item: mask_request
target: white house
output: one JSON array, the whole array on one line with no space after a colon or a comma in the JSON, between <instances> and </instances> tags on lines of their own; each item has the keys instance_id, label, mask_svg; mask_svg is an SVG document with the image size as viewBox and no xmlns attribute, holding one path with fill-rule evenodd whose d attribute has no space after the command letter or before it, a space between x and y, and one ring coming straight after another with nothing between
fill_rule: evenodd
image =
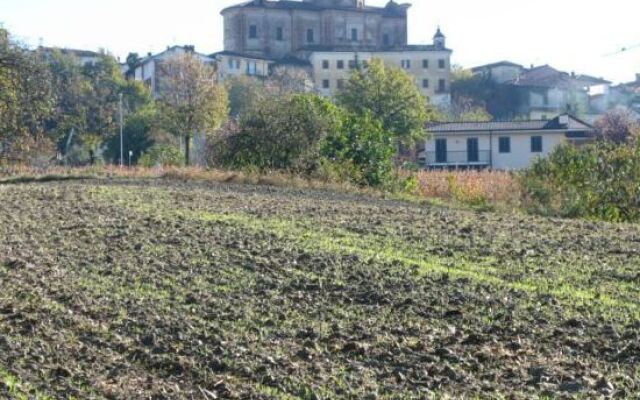
<instances>
[{"instance_id":1,"label":"white house","mask_svg":"<svg viewBox=\"0 0 640 400\"><path fill-rule=\"evenodd\" d=\"M519 170L528 167L536 158L548 156L559 144L568 143L579 145L592 140L592 126L572 116L564 114L550 120L481 122L454 122L433 124L427 128L431 136L418 156L419 163L426 168L438 168L442 169L459 168L510 170Z\"/></svg>"},{"instance_id":2,"label":"white house","mask_svg":"<svg viewBox=\"0 0 640 400\"><path fill-rule=\"evenodd\" d=\"M103 60L103 59L107 54L103 52L97 52L88 50L72 49L67 48L45 47L39 47L40 51L47 56L51 55L53 52L58 51L64 55L73 57L76 61L79 66L89 66L94 65Z\"/></svg>"},{"instance_id":3,"label":"white house","mask_svg":"<svg viewBox=\"0 0 640 400\"><path fill-rule=\"evenodd\" d=\"M144 82L151 90L154 97L158 97L158 83L161 78L158 67L163 61L182 54L189 53L193 53L204 63L216 64L214 59L206 55L195 52L195 48L192 46L173 46L168 48L164 51L155 55L150 54L138 62L133 69L133 71L129 70L128 74L135 80Z\"/></svg>"}]
</instances>

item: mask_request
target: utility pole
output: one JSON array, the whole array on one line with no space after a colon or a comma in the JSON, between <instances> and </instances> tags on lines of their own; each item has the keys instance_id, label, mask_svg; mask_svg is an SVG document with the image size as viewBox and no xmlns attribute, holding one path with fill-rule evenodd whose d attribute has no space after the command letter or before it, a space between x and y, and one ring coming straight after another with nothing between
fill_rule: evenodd
<instances>
[{"instance_id":1,"label":"utility pole","mask_svg":"<svg viewBox=\"0 0 640 400\"><path fill-rule=\"evenodd\" d=\"M124 164L124 159L123 138L123 95L121 92L119 95L119 112L120 134L120 167L123 168Z\"/></svg>"}]
</instances>

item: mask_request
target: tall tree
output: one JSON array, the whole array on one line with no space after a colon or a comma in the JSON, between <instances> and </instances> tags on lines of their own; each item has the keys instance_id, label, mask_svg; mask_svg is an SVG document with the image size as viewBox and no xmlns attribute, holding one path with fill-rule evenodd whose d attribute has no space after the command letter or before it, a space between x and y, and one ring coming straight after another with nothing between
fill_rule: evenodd
<instances>
[{"instance_id":1,"label":"tall tree","mask_svg":"<svg viewBox=\"0 0 640 400\"><path fill-rule=\"evenodd\" d=\"M46 121L53 111L55 96L51 83L51 75L40 54L31 51L27 48L13 41L8 31L0 28L0 144L4 153L10 152L17 153L29 150L20 148L20 143L27 143L31 146L41 140L45 140L46 126Z\"/></svg>"},{"instance_id":2,"label":"tall tree","mask_svg":"<svg viewBox=\"0 0 640 400\"><path fill-rule=\"evenodd\" d=\"M111 145L113 142L112 138L118 136L119 126L119 96L123 94L123 109L125 124L128 118L140 109L152 106L153 100L150 92L141 82L127 81L123 78L118 63L112 56L104 54L96 64L83 66L74 57L55 50L47 53L47 58L52 74L52 81L58 97L55 114L48 124L51 135L57 139L60 150L66 152L69 143L84 146L89 155L89 163L96 161L96 153L103 149L105 143ZM119 152L111 151L110 155L118 154L114 161L119 161ZM74 141L70 140L72 133Z\"/></svg>"},{"instance_id":3,"label":"tall tree","mask_svg":"<svg viewBox=\"0 0 640 400\"><path fill-rule=\"evenodd\" d=\"M163 123L167 130L184 139L186 164L190 165L190 147L193 136L198 133L210 134L220 127L227 117L228 113L228 97L225 88L217 83L215 69L211 66L202 62L194 53L186 53L168 59L159 66L159 78L158 99Z\"/></svg>"},{"instance_id":4,"label":"tall tree","mask_svg":"<svg viewBox=\"0 0 640 400\"><path fill-rule=\"evenodd\" d=\"M369 114L382 122L383 129L397 141L406 145L412 144L416 140L423 137L425 133L425 123L435 117L435 110L429 106L428 100L419 91L412 77L399 68L385 66L382 61L377 59L372 61L366 66L355 70L347 83L345 88L338 96L338 102L348 110L358 115L364 115Z\"/></svg>"},{"instance_id":5,"label":"tall tree","mask_svg":"<svg viewBox=\"0 0 640 400\"><path fill-rule=\"evenodd\" d=\"M260 104L268 95L264 82L256 78L247 76L238 76L224 82L228 92L229 106L229 112L230 116L236 118L240 117Z\"/></svg>"}]
</instances>

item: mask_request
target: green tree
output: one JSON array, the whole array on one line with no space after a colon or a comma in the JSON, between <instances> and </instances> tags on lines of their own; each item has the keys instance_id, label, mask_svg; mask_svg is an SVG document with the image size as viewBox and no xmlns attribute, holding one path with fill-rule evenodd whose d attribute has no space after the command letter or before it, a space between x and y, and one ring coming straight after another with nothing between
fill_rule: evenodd
<instances>
[{"instance_id":1,"label":"green tree","mask_svg":"<svg viewBox=\"0 0 640 400\"><path fill-rule=\"evenodd\" d=\"M225 82L228 94L229 104L229 115L236 118L246 113L262 102L268 95L267 91L263 82L253 77L245 76L239 76L230 79Z\"/></svg>"},{"instance_id":2,"label":"green tree","mask_svg":"<svg viewBox=\"0 0 640 400\"><path fill-rule=\"evenodd\" d=\"M150 92L141 82L126 81L121 74L120 67L114 57L104 54L95 65L82 66L75 57L54 50L46 55L52 75L52 81L57 94L56 111L48 126L52 136L57 139L60 150L67 153L69 145L84 146L89 158L85 160L75 158L74 162L88 162L93 164L104 145L113 146L117 141L118 151L107 151L112 160L119 161L119 140L113 140L119 136L119 96L123 95L123 109L125 125L130 116L135 114L139 109L148 108L154 103Z\"/></svg>"},{"instance_id":3,"label":"green tree","mask_svg":"<svg viewBox=\"0 0 640 400\"><path fill-rule=\"evenodd\" d=\"M412 77L399 68L385 66L381 60L373 60L365 67L356 69L351 76L344 89L337 97L338 103L351 112L361 116L369 115L380 120L383 128L392 139L409 146L415 141L424 137L425 133L425 124L435 116L435 110L429 106L428 100L419 91Z\"/></svg>"},{"instance_id":4,"label":"green tree","mask_svg":"<svg viewBox=\"0 0 640 400\"><path fill-rule=\"evenodd\" d=\"M339 165L349 165L359 171L356 175L362 179L358 183L366 185L377 186L387 183L393 172L393 157L395 153L395 141L384 128L382 121L374 117L369 113L362 114L348 113L344 115L343 123L340 130L336 130L334 134L328 137L323 147L323 156Z\"/></svg>"},{"instance_id":5,"label":"green tree","mask_svg":"<svg viewBox=\"0 0 640 400\"><path fill-rule=\"evenodd\" d=\"M251 166L260 169L286 169L307 173L314 169L320 157L320 149L323 142L333 132L340 130L342 119L341 110L328 100L316 95L298 94L264 99L240 119L237 126L213 145L214 163L235 167L244 167Z\"/></svg>"},{"instance_id":6,"label":"green tree","mask_svg":"<svg viewBox=\"0 0 640 400\"><path fill-rule=\"evenodd\" d=\"M489 77L470 74L468 70L461 70L454 73L451 86L452 98L454 106L458 103L463 102L470 102L477 107L484 108L493 118L500 119L514 119L519 113L518 106L522 100L521 98L522 94L517 86L509 85L502 85L495 82Z\"/></svg>"},{"instance_id":7,"label":"green tree","mask_svg":"<svg viewBox=\"0 0 640 400\"><path fill-rule=\"evenodd\" d=\"M126 59L126 63L129 69L133 70L141 60L141 59L138 53L129 53Z\"/></svg>"},{"instance_id":8,"label":"green tree","mask_svg":"<svg viewBox=\"0 0 640 400\"><path fill-rule=\"evenodd\" d=\"M454 121L469 122L484 122L493 120L493 116L489 113L481 102L466 96L455 96L450 107L443 117L445 119Z\"/></svg>"},{"instance_id":9,"label":"green tree","mask_svg":"<svg viewBox=\"0 0 640 400\"><path fill-rule=\"evenodd\" d=\"M140 157L149 151L155 145L163 141L157 129L156 123L157 119L157 110L154 104L152 102L147 106L136 110L127 115L124 122L123 137L123 143L125 156L127 158L130 150L132 153L131 160L132 164L137 164ZM110 160L119 160L120 154L120 140L119 135L113 135L106 141L105 157Z\"/></svg>"},{"instance_id":10,"label":"green tree","mask_svg":"<svg viewBox=\"0 0 640 400\"><path fill-rule=\"evenodd\" d=\"M213 67L204 63L195 55L190 52L167 60L159 66L159 101L162 121L167 130L184 139L186 164L190 165L190 147L193 136L198 133L212 134L221 126L228 116L228 97L225 88L216 82L216 72Z\"/></svg>"}]
</instances>

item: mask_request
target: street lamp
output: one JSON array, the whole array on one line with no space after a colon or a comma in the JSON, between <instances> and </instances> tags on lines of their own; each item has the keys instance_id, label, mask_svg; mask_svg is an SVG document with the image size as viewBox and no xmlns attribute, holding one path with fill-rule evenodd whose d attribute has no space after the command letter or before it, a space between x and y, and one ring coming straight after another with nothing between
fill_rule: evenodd
<instances>
[{"instance_id":1,"label":"street lamp","mask_svg":"<svg viewBox=\"0 0 640 400\"><path fill-rule=\"evenodd\" d=\"M122 168L124 165L124 160L123 139L123 95L121 92L119 95L119 112L120 134L120 167Z\"/></svg>"}]
</instances>

